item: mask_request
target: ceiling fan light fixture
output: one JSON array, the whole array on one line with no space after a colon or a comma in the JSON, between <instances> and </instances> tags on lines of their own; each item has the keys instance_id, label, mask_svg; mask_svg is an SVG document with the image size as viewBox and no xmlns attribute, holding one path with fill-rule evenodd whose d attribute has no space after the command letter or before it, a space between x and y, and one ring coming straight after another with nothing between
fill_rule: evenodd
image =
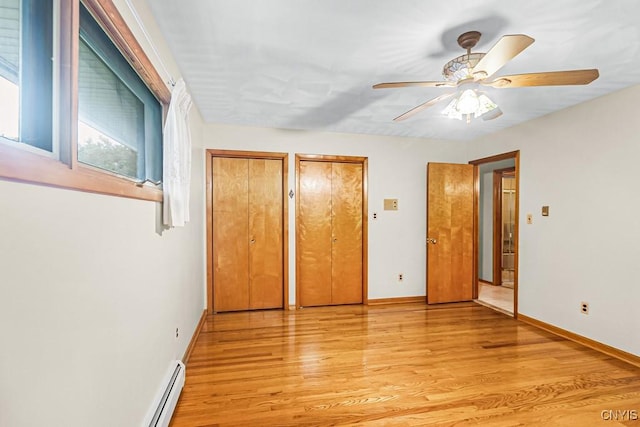
<instances>
[{"instance_id":1,"label":"ceiling fan light fixture","mask_svg":"<svg viewBox=\"0 0 640 427\"><path fill-rule=\"evenodd\" d=\"M463 118L462 113L459 112L456 107L458 102L458 98L457 97L452 100L442 112L442 114L451 119L453 119L462 120Z\"/></svg>"},{"instance_id":2,"label":"ceiling fan light fixture","mask_svg":"<svg viewBox=\"0 0 640 427\"><path fill-rule=\"evenodd\" d=\"M458 98L456 108L461 114L465 115L476 114L480 108L480 104L479 99L477 95L474 90L470 89L465 89L462 93Z\"/></svg>"},{"instance_id":3,"label":"ceiling fan light fixture","mask_svg":"<svg viewBox=\"0 0 640 427\"><path fill-rule=\"evenodd\" d=\"M495 119L499 117L503 114L502 110L498 107L495 108L491 110L490 110L481 116L481 118L485 121L491 120Z\"/></svg>"},{"instance_id":4,"label":"ceiling fan light fixture","mask_svg":"<svg viewBox=\"0 0 640 427\"><path fill-rule=\"evenodd\" d=\"M478 94L476 90L470 89L466 89L457 95L447 106L441 113L449 118L461 120L466 119L466 123L470 123L471 118L477 118L481 117L485 120L490 120L498 117L503 113L498 107L486 94L482 93Z\"/></svg>"},{"instance_id":5,"label":"ceiling fan light fixture","mask_svg":"<svg viewBox=\"0 0 640 427\"><path fill-rule=\"evenodd\" d=\"M478 108L475 113L477 118L485 114L497 108L497 106L486 94L482 93L478 97Z\"/></svg>"}]
</instances>

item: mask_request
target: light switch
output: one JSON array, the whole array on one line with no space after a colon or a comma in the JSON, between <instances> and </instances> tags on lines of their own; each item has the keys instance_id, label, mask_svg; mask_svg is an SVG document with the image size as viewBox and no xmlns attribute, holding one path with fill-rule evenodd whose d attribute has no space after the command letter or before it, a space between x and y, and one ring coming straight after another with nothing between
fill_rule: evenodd
<instances>
[{"instance_id":1,"label":"light switch","mask_svg":"<svg viewBox=\"0 0 640 427\"><path fill-rule=\"evenodd\" d=\"M549 206L542 206L542 216L549 216Z\"/></svg>"},{"instance_id":2,"label":"light switch","mask_svg":"<svg viewBox=\"0 0 640 427\"><path fill-rule=\"evenodd\" d=\"M384 210L398 210L398 199L384 199Z\"/></svg>"}]
</instances>

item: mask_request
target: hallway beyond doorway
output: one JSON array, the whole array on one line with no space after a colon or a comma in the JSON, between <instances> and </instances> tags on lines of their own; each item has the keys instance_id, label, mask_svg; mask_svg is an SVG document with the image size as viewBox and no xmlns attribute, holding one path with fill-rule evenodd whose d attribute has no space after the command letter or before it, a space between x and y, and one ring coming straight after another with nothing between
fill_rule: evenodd
<instances>
[{"instance_id":1,"label":"hallway beyond doorway","mask_svg":"<svg viewBox=\"0 0 640 427\"><path fill-rule=\"evenodd\" d=\"M496 286L480 282L478 284L478 297L477 302L484 305L509 315L513 317L514 297L514 289L504 286Z\"/></svg>"}]
</instances>

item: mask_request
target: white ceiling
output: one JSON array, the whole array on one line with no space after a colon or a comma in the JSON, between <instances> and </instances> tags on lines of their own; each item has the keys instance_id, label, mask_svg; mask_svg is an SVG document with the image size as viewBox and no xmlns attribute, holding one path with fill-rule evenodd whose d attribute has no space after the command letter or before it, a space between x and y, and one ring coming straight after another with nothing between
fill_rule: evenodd
<instances>
[{"instance_id":1,"label":"white ceiling","mask_svg":"<svg viewBox=\"0 0 640 427\"><path fill-rule=\"evenodd\" d=\"M191 91L195 102L207 122L299 129L450 139L472 139L586 101L640 82L640 0L484 0L480 1L370 0L149 0L149 4ZM372 84L390 81L441 80L442 65L465 52L455 43L459 34L470 30L480 31L483 35L474 52L486 52L503 34L525 34L535 38L535 43L501 69L496 75L575 69L598 68L601 77L587 86L541 87L502 89L486 88L489 95L502 109L504 115L493 121L476 120L470 124L442 117L443 102L403 122L392 122L394 117L448 90L443 88L371 89Z\"/></svg>"}]
</instances>

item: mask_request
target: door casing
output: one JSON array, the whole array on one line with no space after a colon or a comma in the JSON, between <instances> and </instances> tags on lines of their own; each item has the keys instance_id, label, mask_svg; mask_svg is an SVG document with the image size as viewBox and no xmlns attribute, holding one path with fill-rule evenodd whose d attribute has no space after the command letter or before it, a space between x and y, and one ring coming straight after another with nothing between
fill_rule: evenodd
<instances>
[{"instance_id":1,"label":"door casing","mask_svg":"<svg viewBox=\"0 0 640 427\"><path fill-rule=\"evenodd\" d=\"M503 229L502 224L503 186L502 182L504 177L508 177L515 176L515 167L493 170L493 254L492 281L494 286L502 285L502 251Z\"/></svg>"}]
</instances>

